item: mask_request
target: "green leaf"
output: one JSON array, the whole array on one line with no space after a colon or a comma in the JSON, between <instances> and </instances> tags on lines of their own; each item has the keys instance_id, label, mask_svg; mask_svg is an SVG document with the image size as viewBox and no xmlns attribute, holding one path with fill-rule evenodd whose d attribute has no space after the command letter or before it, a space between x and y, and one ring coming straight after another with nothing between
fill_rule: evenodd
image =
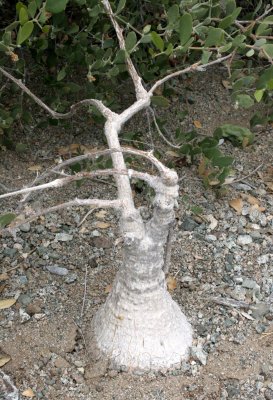
<instances>
[{"instance_id":1,"label":"green leaf","mask_svg":"<svg viewBox=\"0 0 273 400\"><path fill-rule=\"evenodd\" d=\"M254 96L257 102L260 102L262 99L265 89L259 89L261 90L256 90L254 94Z\"/></svg>"},{"instance_id":2,"label":"green leaf","mask_svg":"<svg viewBox=\"0 0 273 400\"><path fill-rule=\"evenodd\" d=\"M225 124L215 129L213 134L214 138L218 140L222 138L225 138L229 140L235 145L240 145L245 146L249 144L253 143L254 138L254 134L247 128L236 125L229 124Z\"/></svg>"},{"instance_id":3,"label":"green leaf","mask_svg":"<svg viewBox=\"0 0 273 400\"><path fill-rule=\"evenodd\" d=\"M226 14L228 15L233 13L236 8L236 1L234 0L228 0L226 3Z\"/></svg>"},{"instance_id":4,"label":"green leaf","mask_svg":"<svg viewBox=\"0 0 273 400\"><path fill-rule=\"evenodd\" d=\"M165 53L168 57L169 56L173 53L173 47L172 43L169 43L166 50L165 49Z\"/></svg>"},{"instance_id":5,"label":"green leaf","mask_svg":"<svg viewBox=\"0 0 273 400\"><path fill-rule=\"evenodd\" d=\"M23 42L29 38L34 28L34 25L32 21L29 21L22 26L19 29L17 37L17 45L21 45Z\"/></svg>"},{"instance_id":6,"label":"green leaf","mask_svg":"<svg viewBox=\"0 0 273 400\"><path fill-rule=\"evenodd\" d=\"M227 167L232 165L234 158L229 156L220 156L212 159L212 164L213 166L217 166L221 168Z\"/></svg>"},{"instance_id":7,"label":"green leaf","mask_svg":"<svg viewBox=\"0 0 273 400\"><path fill-rule=\"evenodd\" d=\"M30 2L28 6L28 12L32 19L33 17L34 19L37 10L37 6L35 0L34 0Z\"/></svg>"},{"instance_id":8,"label":"green leaf","mask_svg":"<svg viewBox=\"0 0 273 400\"><path fill-rule=\"evenodd\" d=\"M261 22L266 23L270 25L273 25L273 15L271 15L267 17Z\"/></svg>"},{"instance_id":9,"label":"green leaf","mask_svg":"<svg viewBox=\"0 0 273 400\"><path fill-rule=\"evenodd\" d=\"M190 38L192 33L192 18L191 14L187 13L186 13L180 18L179 27L179 32L180 42L182 46L185 45Z\"/></svg>"},{"instance_id":10,"label":"green leaf","mask_svg":"<svg viewBox=\"0 0 273 400\"><path fill-rule=\"evenodd\" d=\"M9 52L10 50L10 48L2 43L0 41L0 51Z\"/></svg>"},{"instance_id":11,"label":"green leaf","mask_svg":"<svg viewBox=\"0 0 273 400\"><path fill-rule=\"evenodd\" d=\"M163 52L164 48L164 43L161 37L154 31L152 31L151 34L152 41L153 43L157 48L158 49L162 52Z\"/></svg>"},{"instance_id":12,"label":"green leaf","mask_svg":"<svg viewBox=\"0 0 273 400\"><path fill-rule=\"evenodd\" d=\"M179 6L176 4L175 4L169 8L167 12L167 14L168 24L173 25L179 17Z\"/></svg>"},{"instance_id":13,"label":"green leaf","mask_svg":"<svg viewBox=\"0 0 273 400\"><path fill-rule=\"evenodd\" d=\"M244 108L248 108L254 105L254 100L248 95L244 94L240 94L236 96L236 101L238 104L240 106Z\"/></svg>"},{"instance_id":14,"label":"green leaf","mask_svg":"<svg viewBox=\"0 0 273 400\"><path fill-rule=\"evenodd\" d=\"M50 12L54 14L60 13L60 12L64 11L68 2L68 0L46 0L46 2L45 7L46 11Z\"/></svg>"},{"instance_id":15,"label":"green leaf","mask_svg":"<svg viewBox=\"0 0 273 400\"><path fill-rule=\"evenodd\" d=\"M271 58L273 58L273 44L264 44L262 47L263 51L264 49L265 54L269 56Z\"/></svg>"},{"instance_id":16,"label":"green leaf","mask_svg":"<svg viewBox=\"0 0 273 400\"><path fill-rule=\"evenodd\" d=\"M116 15L120 13L123 9L125 7L126 1L127 0L120 0L117 7L116 14Z\"/></svg>"},{"instance_id":17,"label":"green leaf","mask_svg":"<svg viewBox=\"0 0 273 400\"><path fill-rule=\"evenodd\" d=\"M143 29L143 33L145 34L149 33L151 29L151 25L146 25Z\"/></svg>"},{"instance_id":18,"label":"green leaf","mask_svg":"<svg viewBox=\"0 0 273 400\"><path fill-rule=\"evenodd\" d=\"M242 47L240 46L244 45L244 41L246 40L246 36L244 35L240 35L242 34L238 35L234 38L234 39L232 43L234 47Z\"/></svg>"},{"instance_id":19,"label":"green leaf","mask_svg":"<svg viewBox=\"0 0 273 400\"><path fill-rule=\"evenodd\" d=\"M60 81L64 79L66 75L66 68L64 67L58 72L57 77L57 81Z\"/></svg>"},{"instance_id":20,"label":"green leaf","mask_svg":"<svg viewBox=\"0 0 273 400\"><path fill-rule=\"evenodd\" d=\"M27 10L23 7L22 7L19 12L19 20L21 25L23 25L27 22L29 18L28 19L28 14Z\"/></svg>"},{"instance_id":21,"label":"green leaf","mask_svg":"<svg viewBox=\"0 0 273 400\"><path fill-rule=\"evenodd\" d=\"M224 29L225 29L231 25L233 24L233 23L237 18L240 13L242 8L240 7L238 7L229 15L224 18L219 24L219 28Z\"/></svg>"},{"instance_id":22,"label":"green leaf","mask_svg":"<svg viewBox=\"0 0 273 400\"><path fill-rule=\"evenodd\" d=\"M125 47L127 51L128 52L129 52L133 49L137 42L137 40L136 33L132 31L127 35L125 42Z\"/></svg>"},{"instance_id":23,"label":"green leaf","mask_svg":"<svg viewBox=\"0 0 273 400\"><path fill-rule=\"evenodd\" d=\"M260 89L267 88L268 83L273 79L273 65L272 65L260 76L257 82L257 86L256 84L257 89Z\"/></svg>"},{"instance_id":24,"label":"green leaf","mask_svg":"<svg viewBox=\"0 0 273 400\"><path fill-rule=\"evenodd\" d=\"M207 64L211 55L212 55L212 52L206 51L208 50L203 50L201 61L202 64Z\"/></svg>"},{"instance_id":25,"label":"green leaf","mask_svg":"<svg viewBox=\"0 0 273 400\"><path fill-rule=\"evenodd\" d=\"M150 43L152 41L151 34L147 34L143 35L141 39L140 38L140 43Z\"/></svg>"},{"instance_id":26,"label":"green leaf","mask_svg":"<svg viewBox=\"0 0 273 400\"><path fill-rule=\"evenodd\" d=\"M5 32L2 37L3 44L8 46L11 45L12 41L11 32L9 31L7 32Z\"/></svg>"},{"instance_id":27,"label":"green leaf","mask_svg":"<svg viewBox=\"0 0 273 400\"><path fill-rule=\"evenodd\" d=\"M208 36L205 42L205 47L215 46L219 46L223 44L224 40L224 32L223 30L219 28L210 27L209 26Z\"/></svg>"},{"instance_id":28,"label":"green leaf","mask_svg":"<svg viewBox=\"0 0 273 400\"><path fill-rule=\"evenodd\" d=\"M162 96L152 96L151 100L152 104L162 107L169 107L169 100L166 98Z\"/></svg>"},{"instance_id":29,"label":"green leaf","mask_svg":"<svg viewBox=\"0 0 273 400\"><path fill-rule=\"evenodd\" d=\"M3 228L8 225L16 218L16 214L12 213L8 213L0 215L0 227Z\"/></svg>"},{"instance_id":30,"label":"green leaf","mask_svg":"<svg viewBox=\"0 0 273 400\"><path fill-rule=\"evenodd\" d=\"M6 32L11 31L13 31L16 27L17 29L17 27L19 23L18 21L15 21L13 22L5 28L5 30Z\"/></svg>"},{"instance_id":31,"label":"green leaf","mask_svg":"<svg viewBox=\"0 0 273 400\"><path fill-rule=\"evenodd\" d=\"M247 57L249 57L253 56L255 52L254 49L250 49L246 54Z\"/></svg>"}]
</instances>

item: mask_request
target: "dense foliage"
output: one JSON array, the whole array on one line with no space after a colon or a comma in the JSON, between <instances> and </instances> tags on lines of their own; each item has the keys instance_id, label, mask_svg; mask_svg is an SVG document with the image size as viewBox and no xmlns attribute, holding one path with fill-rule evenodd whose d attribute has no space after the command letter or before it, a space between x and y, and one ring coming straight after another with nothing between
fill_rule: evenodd
<instances>
[{"instance_id":1,"label":"dense foliage","mask_svg":"<svg viewBox=\"0 0 273 400\"><path fill-rule=\"evenodd\" d=\"M5 27L0 34L0 65L12 70L14 75L28 83L28 76L37 74L42 77L45 85L48 89L48 94L42 94L43 100L53 108L61 112L67 110L73 98L98 98L114 110L115 104L116 89L127 76L125 53L129 53L146 85L167 74L198 62L202 65L224 56L231 55L225 62L229 76L229 87L235 107L247 108L262 101L271 106L272 102L273 76L273 6L268 2L256 1L214 0L187 0L183 1L165 0L161 1L127 0L113 1L112 5L117 19L124 29L126 50L119 49L114 30L101 3L96 0L30 0L16 3L15 12L11 13L11 3L2 5L10 21L5 21ZM196 132L176 132L178 143L182 142L179 152L192 158L200 154L207 183L216 184L223 182L227 175L232 161L231 157L224 157L218 147L219 139L224 138L230 140L237 145L247 146L253 142L253 135L248 128L225 125L216 130L213 137L205 139L199 138ZM10 101L10 97L18 98L18 88L6 83L6 79L0 75L3 87L0 91L0 133L6 146L12 145L10 129L19 117L28 124L32 116L22 101ZM169 107L168 97L172 94L171 87L163 87L153 99L153 104L157 107ZM268 113L264 115L254 114L250 126L273 121L273 114ZM99 122L102 117L92 108L94 118ZM26 74L26 66L31 73ZM10 87L9 91L5 90L6 86Z\"/></svg>"}]
</instances>

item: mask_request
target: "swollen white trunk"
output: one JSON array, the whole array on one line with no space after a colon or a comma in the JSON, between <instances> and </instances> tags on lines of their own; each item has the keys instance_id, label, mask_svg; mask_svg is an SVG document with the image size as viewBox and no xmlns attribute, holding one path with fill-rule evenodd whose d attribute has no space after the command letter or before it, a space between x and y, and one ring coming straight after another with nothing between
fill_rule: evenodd
<instances>
[{"instance_id":1,"label":"swollen white trunk","mask_svg":"<svg viewBox=\"0 0 273 400\"><path fill-rule=\"evenodd\" d=\"M192 335L191 328L185 317L166 289L165 277L162 270L163 264L163 248L146 236L134 249L125 249L124 256L124 263L117 275L111 292L106 302L97 313L93 321L98 347L113 363L117 367L125 366L128 370L157 370L175 367L179 367L182 361L188 357L188 351L192 341Z\"/></svg>"},{"instance_id":2,"label":"swollen white trunk","mask_svg":"<svg viewBox=\"0 0 273 400\"><path fill-rule=\"evenodd\" d=\"M170 223L173 219L173 196L167 197L168 189L166 188L165 195L160 194L156 196L154 214L150 222L146 224L144 237L140 239L135 237L125 240L124 249L124 261L115 279L112 290L106 302L97 313L93 321L93 326L98 347L112 362L113 366L117 368L122 367L132 371L162 370L172 368L178 368L183 360L187 359L192 340L192 329L178 306L173 300L167 290L163 269L164 257L164 248Z\"/></svg>"}]
</instances>

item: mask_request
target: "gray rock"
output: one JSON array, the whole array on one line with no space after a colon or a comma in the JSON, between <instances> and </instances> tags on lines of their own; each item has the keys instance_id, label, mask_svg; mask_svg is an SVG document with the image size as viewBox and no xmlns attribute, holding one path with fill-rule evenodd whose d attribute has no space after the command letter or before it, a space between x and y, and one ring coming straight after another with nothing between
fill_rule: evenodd
<instances>
[{"instance_id":1,"label":"gray rock","mask_svg":"<svg viewBox=\"0 0 273 400\"><path fill-rule=\"evenodd\" d=\"M46 266L46 269L51 273L61 276L65 276L67 275L69 271L66 268L57 266L58 265L48 265L50 266Z\"/></svg>"},{"instance_id":2,"label":"gray rock","mask_svg":"<svg viewBox=\"0 0 273 400\"><path fill-rule=\"evenodd\" d=\"M247 245L251 243L252 243L253 240L251 236L249 235L239 235L237 239L237 244L241 246Z\"/></svg>"},{"instance_id":3,"label":"gray rock","mask_svg":"<svg viewBox=\"0 0 273 400\"><path fill-rule=\"evenodd\" d=\"M256 332L259 334L263 333L266 329L266 326L263 324L258 324L255 328Z\"/></svg>"},{"instance_id":4,"label":"gray rock","mask_svg":"<svg viewBox=\"0 0 273 400\"><path fill-rule=\"evenodd\" d=\"M28 233L29 232L31 227L30 224L31 223L25 223L23 224L19 227L20 231L24 233Z\"/></svg>"},{"instance_id":5,"label":"gray rock","mask_svg":"<svg viewBox=\"0 0 273 400\"><path fill-rule=\"evenodd\" d=\"M5 248L3 252L4 256L11 258L13 258L17 252L17 249L13 248L12 249L10 248Z\"/></svg>"},{"instance_id":6,"label":"gray rock","mask_svg":"<svg viewBox=\"0 0 273 400\"><path fill-rule=\"evenodd\" d=\"M18 299L18 302L24 306L26 306L31 303L32 300L30 295L26 294L21 294Z\"/></svg>"},{"instance_id":7,"label":"gray rock","mask_svg":"<svg viewBox=\"0 0 273 400\"><path fill-rule=\"evenodd\" d=\"M207 353L199 346L192 346L191 349L191 355L194 360L199 361L202 365L206 365L207 363Z\"/></svg>"},{"instance_id":8,"label":"gray rock","mask_svg":"<svg viewBox=\"0 0 273 400\"><path fill-rule=\"evenodd\" d=\"M55 237L55 241L59 241L64 242L73 240L73 235L71 235L63 232L61 233L57 233Z\"/></svg>"},{"instance_id":9,"label":"gray rock","mask_svg":"<svg viewBox=\"0 0 273 400\"><path fill-rule=\"evenodd\" d=\"M242 283L242 287L249 289L253 289L258 288L256 287L260 285L257 285L256 281L253 280L249 278L245 278Z\"/></svg>"},{"instance_id":10,"label":"gray rock","mask_svg":"<svg viewBox=\"0 0 273 400\"><path fill-rule=\"evenodd\" d=\"M180 229L184 230L185 231L191 231L195 230L198 226L198 223L193 220L193 219L189 217L185 217L181 224Z\"/></svg>"},{"instance_id":11,"label":"gray rock","mask_svg":"<svg viewBox=\"0 0 273 400\"><path fill-rule=\"evenodd\" d=\"M18 277L18 279L20 283L20 284L24 285L28 283L28 279L27 276L23 275L22 275Z\"/></svg>"},{"instance_id":12,"label":"gray rock","mask_svg":"<svg viewBox=\"0 0 273 400\"><path fill-rule=\"evenodd\" d=\"M210 242L213 241L217 241L217 237L215 235L209 234L210 235L206 235L205 238L206 240Z\"/></svg>"},{"instance_id":13,"label":"gray rock","mask_svg":"<svg viewBox=\"0 0 273 400\"><path fill-rule=\"evenodd\" d=\"M73 273L69 275L65 278L65 283L69 284L75 282L77 279L77 274L75 273Z\"/></svg>"},{"instance_id":14,"label":"gray rock","mask_svg":"<svg viewBox=\"0 0 273 400\"><path fill-rule=\"evenodd\" d=\"M258 303L252 306L251 307L252 314L251 314L255 319L259 319L263 318L263 316L270 312L270 305L265 303Z\"/></svg>"}]
</instances>

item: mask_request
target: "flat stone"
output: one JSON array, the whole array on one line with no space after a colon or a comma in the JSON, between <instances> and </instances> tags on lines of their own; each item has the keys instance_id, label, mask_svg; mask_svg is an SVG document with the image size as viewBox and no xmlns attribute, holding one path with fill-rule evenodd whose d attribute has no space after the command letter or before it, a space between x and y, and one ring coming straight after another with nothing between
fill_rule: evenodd
<instances>
[{"instance_id":1,"label":"flat stone","mask_svg":"<svg viewBox=\"0 0 273 400\"><path fill-rule=\"evenodd\" d=\"M270 305L269 305L265 303L258 303L252 306L251 307L252 314L251 315L256 319L260 319L265 315L270 312Z\"/></svg>"},{"instance_id":2,"label":"flat stone","mask_svg":"<svg viewBox=\"0 0 273 400\"><path fill-rule=\"evenodd\" d=\"M18 299L18 302L24 306L26 306L31 303L32 299L30 298L32 297L27 294L21 294Z\"/></svg>"},{"instance_id":3,"label":"flat stone","mask_svg":"<svg viewBox=\"0 0 273 400\"><path fill-rule=\"evenodd\" d=\"M55 367L58 368L68 368L70 365L63 357L59 356L58 355L54 362Z\"/></svg>"},{"instance_id":4,"label":"flat stone","mask_svg":"<svg viewBox=\"0 0 273 400\"><path fill-rule=\"evenodd\" d=\"M71 235L63 232L61 233L57 233L55 237L55 241L59 241L64 242L73 240L73 235Z\"/></svg>"},{"instance_id":5,"label":"flat stone","mask_svg":"<svg viewBox=\"0 0 273 400\"><path fill-rule=\"evenodd\" d=\"M77 274L75 273L73 273L69 275L65 278L65 283L69 284L75 282L77 279Z\"/></svg>"},{"instance_id":6,"label":"flat stone","mask_svg":"<svg viewBox=\"0 0 273 400\"><path fill-rule=\"evenodd\" d=\"M30 223L25 223L23 224L19 227L20 231L24 233L28 233L29 232L31 228Z\"/></svg>"},{"instance_id":7,"label":"flat stone","mask_svg":"<svg viewBox=\"0 0 273 400\"><path fill-rule=\"evenodd\" d=\"M239 235L237 239L237 244L242 246L247 245L253 242L253 240L251 236L249 235Z\"/></svg>"},{"instance_id":8,"label":"flat stone","mask_svg":"<svg viewBox=\"0 0 273 400\"><path fill-rule=\"evenodd\" d=\"M182 223L180 227L180 229L181 229L185 231L192 231L196 228L198 227L198 223L195 222L192 218L188 217L186 217L182 222Z\"/></svg>"},{"instance_id":9,"label":"flat stone","mask_svg":"<svg viewBox=\"0 0 273 400\"><path fill-rule=\"evenodd\" d=\"M53 265L49 266L46 266L46 268L50 273L55 274L61 276L65 276L67 275L69 271L66 268L57 266L58 265Z\"/></svg>"}]
</instances>

